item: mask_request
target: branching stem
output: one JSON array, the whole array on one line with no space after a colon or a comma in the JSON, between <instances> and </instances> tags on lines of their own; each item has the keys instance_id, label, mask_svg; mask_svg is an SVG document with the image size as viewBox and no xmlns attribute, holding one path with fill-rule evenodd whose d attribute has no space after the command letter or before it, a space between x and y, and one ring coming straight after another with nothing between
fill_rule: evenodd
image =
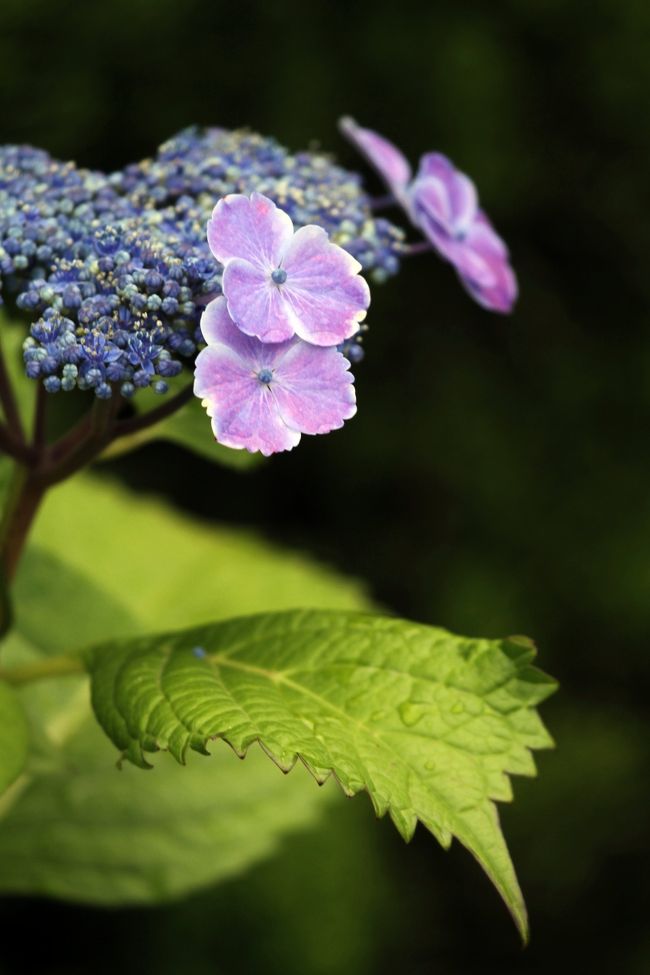
<instances>
[{"instance_id":1,"label":"branching stem","mask_svg":"<svg viewBox=\"0 0 650 975\"><path fill-rule=\"evenodd\" d=\"M4 424L0 422L0 453L4 453L16 460L18 460L28 465L37 460L37 455L32 447L17 439L11 430Z\"/></svg>"},{"instance_id":2,"label":"branching stem","mask_svg":"<svg viewBox=\"0 0 650 975\"><path fill-rule=\"evenodd\" d=\"M116 418L123 401L115 389L111 399L96 399L91 410L67 434L51 445L45 443L45 397L38 393L34 430L34 442L31 446L17 439L10 427L0 424L0 449L11 456L17 461L10 490L6 499L0 531L0 569L8 583L13 578L32 523L47 489L67 478L90 463L111 443L120 438L146 429L167 418L192 399L193 390L191 383L158 407L143 414L121 421Z\"/></svg>"},{"instance_id":3,"label":"branching stem","mask_svg":"<svg viewBox=\"0 0 650 975\"><path fill-rule=\"evenodd\" d=\"M415 256L421 254L431 252L433 249L432 245L427 241L419 242L407 245L403 253L407 257Z\"/></svg>"},{"instance_id":4,"label":"branching stem","mask_svg":"<svg viewBox=\"0 0 650 975\"><path fill-rule=\"evenodd\" d=\"M167 418L192 399L193 391L193 385L190 383L160 406L143 414L118 422L111 437L111 441L143 430Z\"/></svg>"},{"instance_id":5,"label":"branching stem","mask_svg":"<svg viewBox=\"0 0 650 975\"><path fill-rule=\"evenodd\" d=\"M396 205L396 198L391 194L387 194L377 197L370 197L370 206L373 211L379 211L390 207Z\"/></svg>"},{"instance_id":6,"label":"branching stem","mask_svg":"<svg viewBox=\"0 0 650 975\"><path fill-rule=\"evenodd\" d=\"M28 467L22 464L17 464L14 469L12 480L6 498L0 530L0 567L2 576L8 584L14 575L28 534L46 488Z\"/></svg>"}]
</instances>

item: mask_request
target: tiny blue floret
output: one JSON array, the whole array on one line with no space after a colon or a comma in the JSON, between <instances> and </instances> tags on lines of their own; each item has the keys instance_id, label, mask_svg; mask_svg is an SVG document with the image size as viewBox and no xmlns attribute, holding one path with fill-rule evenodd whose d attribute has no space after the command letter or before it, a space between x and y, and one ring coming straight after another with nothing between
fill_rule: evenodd
<instances>
[{"instance_id":1,"label":"tiny blue floret","mask_svg":"<svg viewBox=\"0 0 650 975\"><path fill-rule=\"evenodd\" d=\"M271 277L273 281L276 285L281 285L285 283L287 279L287 272L282 268L277 268L272 272Z\"/></svg>"},{"instance_id":2,"label":"tiny blue floret","mask_svg":"<svg viewBox=\"0 0 650 975\"><path fill-rule=\"evenodd\" d=\"M258 372L257 377L260 382L264 384L269 384L273 377L273 373L271 369L267 368L263 368Z\"/></svg>"}]
</instances>

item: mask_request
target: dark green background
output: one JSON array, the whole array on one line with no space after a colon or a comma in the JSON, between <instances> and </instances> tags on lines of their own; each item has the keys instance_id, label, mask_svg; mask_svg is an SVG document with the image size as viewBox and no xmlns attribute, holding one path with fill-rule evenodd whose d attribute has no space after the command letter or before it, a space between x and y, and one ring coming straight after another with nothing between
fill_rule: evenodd
<instances>
[{"instance_id":1,"label":"dark green background","mask_svg":"<svg viewBox=\"0 0 650 975\"><path fill-rule=\"evenodd\" d=\"M491 316L470 303L448 268L431 257L413 259L388 286L374 289L367 359L358 370L359 415L341 433L311 440L246 476L206 467L171 448L151 447L112 468L131 483L168 492L177 504L206 516L259 528L266 536L302 548L369 582L375 597L400 614L474 634L528 633L538 640L541 664L564 685L543 711L559 749L539 757L540 780L516 782L516 803L502 815L532 917L532 944L524 953L497 897L470 858L458 849L446 855L421 831L408 849L362 799L335 809L320 833L302 836L248 876L172 909L107 912L41 902L0 902L2 972L93 973L373 973L544 973L570 966L577 971L643 973L650 970L648 815L649 802L647 688L650 622L650 429L649 212L650 7L645 0L511 0L507 2L294 2L3 0L0 10L0 141L28 141L88 165L110 169L151 152L163 139L190 122L252 126L296 150L316 141L353 167L359 162L337 134L336 118L346 112L395 139L414 160L425 149L442 149L476 179L487 210L510 243L523 294L512 319Z\"/></svg>"}]
</instances>

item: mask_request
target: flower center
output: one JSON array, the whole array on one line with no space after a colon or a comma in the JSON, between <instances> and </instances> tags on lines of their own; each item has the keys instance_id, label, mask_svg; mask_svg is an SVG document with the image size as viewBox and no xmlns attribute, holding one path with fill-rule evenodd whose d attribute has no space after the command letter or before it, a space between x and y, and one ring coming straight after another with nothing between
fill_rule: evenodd
<instances>
[{"instance_id":1,"label":"flower center","mask_svg":"<svg viewBox=\"0 0 650 975\"><path fill-rule=\"evenodd\" d=\"M273 377L273 373L271 369L267 368L263 368L257 373L257 377L260 383L268 385L271 381Z\"/></svg>"},{"instance_id":2,"label":"flower center","mask_svg":"<svg viewBox=\"0 0 650 975\"><path fill-rule=\"evenodd\" d=\"M273 270L271 274L271 278L276 285L280 285L284 284L287 278L287 273L283 268L278 268Z\"/></svg>"}]
</instances>

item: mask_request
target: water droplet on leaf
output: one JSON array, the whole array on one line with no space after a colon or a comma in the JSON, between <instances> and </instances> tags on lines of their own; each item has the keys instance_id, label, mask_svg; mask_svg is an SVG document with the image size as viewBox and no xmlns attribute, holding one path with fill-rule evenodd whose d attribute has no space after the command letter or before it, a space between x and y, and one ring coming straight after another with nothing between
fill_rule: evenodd
<instances>
[{"instance_id":1,"label":"water droplet on leaf","mask_svg":"<svg viewBox=\"0 0 650 975\"><path fill-rule=\"evenodd\" d=\"M423 717L424 711L421 705L417 705L409 701L406 701L399 706L398 713L403 723L408 727L412 727Z\"/></svg>"}]
</instances>

